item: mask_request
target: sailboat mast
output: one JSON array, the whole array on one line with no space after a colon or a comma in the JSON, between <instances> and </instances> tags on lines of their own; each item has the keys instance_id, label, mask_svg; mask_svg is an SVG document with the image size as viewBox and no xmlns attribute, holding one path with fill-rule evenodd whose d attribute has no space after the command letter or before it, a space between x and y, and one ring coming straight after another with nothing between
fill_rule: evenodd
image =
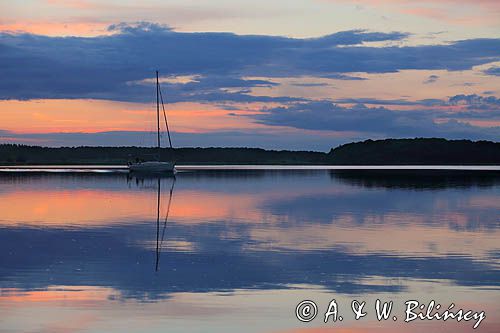
<instances>
[{"instance_id":1,"label":"sailboat mast","mask_svg":"<svg viewBox=\"0 0 500 333\"><path fill-rule=\"evenodd\" d=\"M156 73L156 90L157 110L157 135L158 155L158 161L160 161L161 157L160 137L160 121L159 102L159 75L157 70Z\"/></svg>"}]
</instances>

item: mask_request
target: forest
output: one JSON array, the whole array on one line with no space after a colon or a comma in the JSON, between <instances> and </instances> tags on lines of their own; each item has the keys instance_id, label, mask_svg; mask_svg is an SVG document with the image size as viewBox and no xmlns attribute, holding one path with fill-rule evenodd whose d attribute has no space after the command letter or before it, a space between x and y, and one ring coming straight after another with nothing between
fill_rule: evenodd
<instances>
[{"instance_id":1,"label":"forest","mask_svg":"<svg viewBox=\"0 0 500 333\"><path fill-rule=\"evenodd\" d=\"M341 145L327 152L307 151L269 150L257 148L165 148L141 147L50 147L32 146L16 144L0 144L0 165L73 165L77 164L88 165L123 165L129 162L143 160L153 160L174 161L178 164L244 164L311 165L468 165L500 165L500 143L488 141L450 140L435 138L417 138L413 139L401 139L369 140Z\"/></svg>"}]
</instances>

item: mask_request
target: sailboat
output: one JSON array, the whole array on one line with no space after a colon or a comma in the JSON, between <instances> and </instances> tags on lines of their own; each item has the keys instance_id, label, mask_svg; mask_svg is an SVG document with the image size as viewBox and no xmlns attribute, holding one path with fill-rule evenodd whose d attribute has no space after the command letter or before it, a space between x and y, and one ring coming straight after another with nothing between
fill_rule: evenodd
<instances>
[{"instance_id":1,"label":"sailboat","mask_svg":"<svg viewBox=\"0 0 500 333\"><path fill-rule=\"evenodd\" d=\"M156 73L156 107L157 129L157 141L158 157L156 161L142 161L134 163L129 163L129 169L131 172L152 173L167 173L165 172L174 173L175 171L175 161L161 161L161 154L160 131L160 99L162 107L165 123L168 135L169 144L171 149L173 149L165 110L161 91L159 81L159 75L157 70Z\"/></svg>"}]
</instances>

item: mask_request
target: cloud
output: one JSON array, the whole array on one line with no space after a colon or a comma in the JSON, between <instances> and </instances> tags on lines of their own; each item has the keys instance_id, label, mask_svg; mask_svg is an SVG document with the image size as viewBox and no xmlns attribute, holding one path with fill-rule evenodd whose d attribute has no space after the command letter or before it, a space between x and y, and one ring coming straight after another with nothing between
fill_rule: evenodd
<instances>
[{"instance_id":1,"label":"cloud","mask_svg":"<svg viewBox=\"0 0 500 333\"><path fill-rule=\"evenodd\" d=\"M265 109L261 114L250 116L260 123L273 126L287 126L301 129L327 131L340 131L361 132L365 136L416 137L434 137L457 138L484 139L497 140L500 134L500 127L491 127L487 128L474 126L454 119L455 114L446 111L424 110L395 111L384 107L367 107L363 104L358 104L351 107L345 107L326 101L299 103L290 106ZM442 123L435 120L439 117L452 117ZM453 101L460 99L456 97ZM460 113L457 118L461 118Z\"/></svg>"},{"instance_id":2,"label":"cloud","mask_svg":"<svg viewBox=\"0 0 500 333\"><path fill-rule=\"evenodd\" d=\"M172 30L169 26L162 24L153 23L147 22L138 22L134 24L130 24L121 22L123 23L113 24L108 26L107 31L116 33L116 32L124 34L128 34L126 33L137 35L137 34L160 33L172 31Z\"/></svg>"},{"instance_id":3,"label":"cloud","mask_svg":"<svg viewBox=\"0 0 500 333\"><path fill-rule=\"evenodd\" d=\"M322 37L301 39L275 36L251 35L238 35L231 33L187 33L175 31L168 27L156 24L142 22L134 25L122 24L111 25L109 29L118 33L107 36L89 37L52 37L28 34L0 33L0 76L0 99L69 98L90 98L129 101L144 101L152 88L131 83L151 78L154 70L159 69L162 75L201 75L204 80L174 90L179 93L177 100L194 100L198 97L202 100L256 100L248 94L248 89L261 83L241 79L248 76L283 77L316 76L346 79L363 79L344 74L354 72L381 73L409 69L430 69L463 70L500 59L499 39L476 39L459 41L444 45L401 47L375 47L363 46L363 42L401 40L408 35L400 32L384 33L356 30L340 32ZM222 90L224 85L234 86L242 83L240 94ZM186 89L197 90L192 94L184 94Z\"/></svg>"},{"instance_id":4,"label":"cloud","mask_svg":"<svg viewBox=\"0 0 500 333\"><path fill-rule=\"evenodd\" d=\"M500 135L500 127L481 127L469 124L473 120L500 122L500 99L493 96L467 95L463 94L453 96L447 99L429 99L413 101L401 99L388 100L372 98L346 99L315 101L282 97L253 96L235 92L223 97L232 96L234 101L269 98L269 102L279 102L285 105L277 108L264 108L258 114L248 115L232 112L240 109L230 104L217 104L222 109L226 109L229 115L236 117L249 117L258 123L280 128L276 131L272 128L257 128L226 131L213 131L205 133L190 133L172 132L174 146L228 146L242 147L246 146L281 149L328 150L333 146L355 140L363 140L369 138L402 137L444 137L452 139L478 139L497 140ZM18 142L51 146L92 146L105 144L111 146L153 144L154 135L148 132L130 131L108 131L93 133L16 133L0 129L0 142ZM195 98L214 102L220 98L215 91ZM399 107L404 105L405 111L391 109L391 106ZM260 84L259 79L253 84ZM261 84L267 84L265 80Z\"/></svg>"},{"instance_id":5,"label":"cloud","mask_svg":"<svg viewBox=\"0 0 500 333\"><path fill-rule=\"evenodd\" d=\"M488 96L486 97L475 94L466 95L460 94L449 98L449 103L452 105L458 105L462 104L474 107L483 107L481 108L488 107L496 109L500 107L500 98L496 98L495 96Z\"/></svg>"},{"instance_id":6,"label":"cloud","mask_svg":"<svg viewBox=\"0 0 500 333\"><path fill-rule=\"evenodd\" d=\"M450 97L445 105L452 106L461 106L463 109L456 111L442 111L440 112L443 117L448 117L458 119L462 118L475 119L481 119L495 121L500 121L500 99L493 96L483 96L475 94L466 95L464 94L461 94ZM498 136L500 133L497 133L497 138L493 138L498 141Z\"/></svg>"},{"instance_id":7,"label":"cloud","mask_svg":"<svg viewBox=\"0 0 500 333\"><path fill-rule=\"evenodd\" d=\"M362 44L366 42L395 41L399 41L405 39L410 35L409 33L397 32L384 33L380 32L369 32L365 30L352 30L348 31L344 31L324 36L317 38L310 38L306 40L314 47L330 47L334 45L355 45Z\"/></svg>"},{"instance_id":8,"label":"cloud","mask_svg":"<svg viewBox=\"0 0 500 333\"><path fill-rule=\"evenodd\" d=\"M367 78L360 77L356 76L349 75L336 73L330 73L332 74L328 74L322 75L319 77L332 79L339 80L351 80L356 81L367 80Z\"/></svg>"},{"instance_id":9,"label":"cloud","mask_svg":"<svg viewBox=\"0 0 500 333\"><path fill-rule=\"evenodd\" d=\"M324 82L320 83L312 83L302 82L304 83L299 82L295 82L290 84L293 86L302 87L321 87L330 86L330 84Z\"/></svg>"},{"instance_id":10,"label":"cloud","mask_svg":"<svg viewBox=\"0 0 500 333\"><path fill-rule=\"evenodd\" d=\"M215 222L210 226L199 225L195 236L188 232L191 227L172 222L169 226L169 234L185 238L196 245L196 251L177 251L171 248L164 248L162 253L164 273L154 274L154 251L139 246L140 242L149 241L152 233L150 221L142 221L138 227L127 226L99 228L88 230L73 230L12 227L0 229L2 249L16 249L15 260L2 253L0 271L3 288L17 288L24 290L42 289L52 285L75 286L89 285L111 287L120 291L120 298L132 298L150 300L165 298L176 292L212 292L251 288L264 290L289 287L295 284L313 283L341 293L382 292L400 292L403 288L398 284L383 286L367 283L360 276L367 275L388 277L431 278L438 266L443 273L439 277L456 283L484 286L498 280L498 272L486 264L463 256L416 259L411 257L370 254L353 254L336 247L327 251L322 250L306 251L257 251L247 249L248 244L266 245L251 239L252 226L247 223L235 226L235 231L243 236L233 241L223 237L227 221ZM110 249L119 254L103 264L101 255ZM38 274L15 274L23 269L28 269ZM457 267L468 267L467 273L457 274ZM172 274L167 260L175 265L175 274ZM38 239L33 246L22 246L34 239ZM87 268L82 270L82 263L94 263ZM326 261L335 263L330 265L320 265ZM224 251L205 251L216 248ZM67 274L68 270L79 274ZM51 271L43 269L51 266ZM37 257L42 251L45 255ZM417 264L419 269L413 269Z\"/></svg>"},{"instance_id":11,"label":"cloud","mask_svg":"<svg viewBox=\"0 0 500 333\"><path fill-rule=\"evenodd\" d=\"M420 102L411 101L404 99L392 99L392 100L372 98L344 98L342 99L335 99L334 102L338 104L361 104L384 105L397 105L402 106L421 105Z\"/></svg>"},{"instance_id":12,"label":"cloud","mask_svg":"<svg viewBox=\"0 0 500 333\"><path fill-rule=\"evenodd\" d=\"M280 96L275 97L254 95L251 94L251 88L258 87L274 87L280 84L267 80L245 79L227 76L212 75L210 76L200 76L186 83L175 83L169 82L161 83L162 89L165 91L168 102L260 102L271 102L284 103L300 101L305 101L305 99L296 97ZM139 82L131 82L129 89L134 90L143 91L144 96L150 96L152 89L151 84L141 81Z\"/></svg>"},{"instance_id":13,"label":"cloud","mask_svg":"<svg viewBox=\"0 0 500 333\"><path fill-rule=\"evenodd\" d=\"M488 74L486 75L500 76L500 67L493 66L483 71L483 73Z\"/></svg>"},{"instance_id":14,"label":"cloud","mask_svg":"<svg viewBox=\"0 0 500 333\"><path fill-rule=\"evenodd\" d=\"M430 84L436 82L439 78L439 76L435 75L431 75L424 81L422 82L425 84Z\"/></svg>"},{"instance_id":15,"label":"cloud","mask_svg":"<svg viewBox=\"0 0 500 333\"><path fill-rule=\"evenodd\" d=\"M497 109L500 105L500 99L493 96L483 96L475 94L465 95L466 94L453 95L447 99L423 99L414 101L405 99L389 99L367 98L352 98L334 99L333 102L337 104L363 104L389 106L421 106L425 107L442 106L453 106L462 105L469 106L472 108L480 108L492 111ZM493 92L486 91L484 95L491 95ZM443 110L438 111L443 113Z\"/></svg>"}]
</instances>

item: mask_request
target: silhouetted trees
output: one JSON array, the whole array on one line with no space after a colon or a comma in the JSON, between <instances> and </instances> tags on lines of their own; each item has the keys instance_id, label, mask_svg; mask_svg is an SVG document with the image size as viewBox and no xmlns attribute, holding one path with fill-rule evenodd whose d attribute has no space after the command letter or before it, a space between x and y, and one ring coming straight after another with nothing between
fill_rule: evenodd
<instances>
[{"instance_id":1,"label":"silhouetted trees","mask_svg":"<svg viewBox=\"0 0 500 333\"><path fill-rule=\"evenodd\" d=\"M437 138L417 138L413 139L402 139L368 140L361 142L345 144L331 150L328 154L328 159L332 164L375 165L389 164L392 165L417 165L422 164L437 165L442 164L446 165L459 164L500 164L500 143L487 141L453 140L449 140Z\"/></svg>"},{"instance_id":2,"label":"silhouetted trees","mask_svg":"<svg viewBox=\"0 0 500 333\"><path fill-rule=\"evenodd\" d=\"M161 148L161 160L173 160L180 164L336 164L369 165L391 164L395 165L422 164L500 164L500 143L485 141L456 140L418 138L410 139L368 140L361 142L345 144L333 149L328 153L309 151L285 151L267 150L255 148ZM142 147L44 147L13 144L0 144L0 164L8 165L17 164L117 164L122 165L137 159L146 160L153 160L157 158L158 152L156 148Z\"/></svg>"}]
</instances>

